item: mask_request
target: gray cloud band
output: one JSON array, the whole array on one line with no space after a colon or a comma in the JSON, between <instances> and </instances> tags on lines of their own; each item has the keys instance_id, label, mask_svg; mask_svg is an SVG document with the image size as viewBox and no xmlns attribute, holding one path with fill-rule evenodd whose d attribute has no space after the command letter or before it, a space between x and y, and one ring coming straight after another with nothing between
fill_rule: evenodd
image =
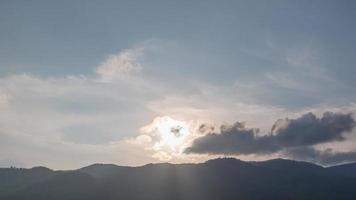
<instances>
[{"instance_id":1,"label":"gray cloud band","mask_svg":"<svg viewBox=\"0 0 356 200\"><path fill-rule=\"evenodd\" d=\"M317 163L324 165L334 165L342 163L355 162L356 160L356 153L355 151L345 152L335 152L331 149L322 150L318 150L312 147L298 147L296 148L291 148L285 149L282 153L284 156L289 157L294 159Z\"/></svg>"},{"instance_id":2,"label":"gray cloud band","mask_svg":"<svg viewBox=\"0 0 356 200\"><path fill-rule=\"evenodd\" d=\"M262 136L258 136L258 129L250 129L245 127L243 123L238 122L231 126L222 126L220 132L222 133L210 133L193 141L192 146L186 149L185 153L223 154L230 155L265 154L277 152L291 148L305 148L314 145L334 141L341 141L345 140L345 135L351 132L355 125L355 121L350 113L346 114L326 112L321 118L316 117L313 113L307 113L296 119L282 119L277 121L272 127L271 133Z\"/></svg>"}]
</instances>

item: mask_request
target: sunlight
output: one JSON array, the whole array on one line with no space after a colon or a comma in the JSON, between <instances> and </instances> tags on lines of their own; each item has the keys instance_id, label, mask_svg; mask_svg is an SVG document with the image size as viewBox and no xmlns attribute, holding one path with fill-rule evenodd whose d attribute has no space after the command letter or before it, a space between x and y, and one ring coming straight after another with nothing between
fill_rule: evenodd
<instances>
[{"instance_id":1,"label":"sunlight","mask_svg":"<svg viewBox=\"0 0 356 200\"><path fill-rule=\"evenodd\" d=\"M158 122L156 125L159 133L161 137L161 144L169 146L172 149L174 149L183 143L185 139L189 134L189 126L187 122L175 120L169 117L162 117Z\"/></svg>"}]
</instances>

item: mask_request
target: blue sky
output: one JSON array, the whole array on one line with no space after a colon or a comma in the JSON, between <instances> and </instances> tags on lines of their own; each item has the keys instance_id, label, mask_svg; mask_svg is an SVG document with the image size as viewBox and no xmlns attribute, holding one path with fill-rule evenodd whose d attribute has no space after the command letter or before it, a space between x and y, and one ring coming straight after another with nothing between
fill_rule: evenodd
<instances>
[{"instance_id":1,"label":"blue sky","mask_svg":"<svg viewBox=\"0 0 356 200\"><path fill-rule=\"evenodd\" d=\"M60 168L78 166L96 161L94 155L99 154L103 160L98 161L134 165L158 161L164 158L173 162L202 160L207 157L182 158L177 152L145 148L131 147L138 144L137 137L142 136L141 129L157 119L168 117L193 124L201 121L218 124L245 121L249 125L268 130L276 119L288 117L296 117L309 110L319 114L325 111L353 112L355 108L356 40L355 12L356 4L352 1L139 1L14 1L0 2L0 107L3 111L0 117L3 141L8 141L2 151L9 152L0 158L0 164L6 166L12 163L17 165L30 166L42 164ZM82 160L70 160L67 148L79 155L85 154ZM27 160L20 155L32 150L34 157ZM56 163L44 149L57 155L60 161ZM138 159L132 159L116 156L131 153ZM59 144L55 149L50 144ZM146 156L138 157L143 151ZM11 147L12 143L19 146Z\"/></svg>"},{"instance_id":2,"label":"blue sky","mask_svg":"<svg viewBox=\"0 0 356 200\"><path fill-rule=\"evenodd\" d=\"M184 50L173 56L183 58L174 60L176 65L183 64L185 59L191 59L195 64L191 63L190 69L174 69L179 72L184 72L188 70L196 76L202 73L210 78L233 79L242 75L247 76L255 76L270 70L280 70L286 67L283 61L278 60L278 52L274 52L268 44L270 42L282 51L311 43L319 48L324 66L333 72L339 78L352 83L352 77L349 72L353 68L355 48L355 29L353 22L355 15L353 11L356 5L351 1L340 2L332 1L272 1L268 2L252 1L223 1L219 3L212 1L154 1L150 2L138 1L108 1L104 2L94 1L31 1L27 2L19 1L3 1L1 5L1 64L9 67L2 67L2 74L17 72L28 72L48 75L69 74L77 73L86 74L91 73L93 68L108 55L150 39L156 39L173 41L179 44ZM192 57L191 51L205 55L204 59ZM219 76L220 69L229 72ZM267 60L258 54L268 55Z\"/></svg>"},{"instance_id":3,"label":"blue sky","mask_svg":"<svg viewBox=\"0 0 356 200\"><path fill-rule=\"evenodd\" d=\"M177 2L173 1L156 1L152 2L126 1L74 1L36 1L32 2L14 1L3 1L1 8L1 24L2 30L0 38L1 76L16 73L28 73L46 76L57 76L77 74L92 74L94 69L106 56L149 40L159 40L173 45L164 47L169 48L149 58L150 66L145 69L160 76L176 76L187 74L194 78L216 83L230 83L236 80L253 81L263 79L267 72L290 72L289 65L285 58L289 51L311 51L308 59L313 59L334 78L348 85L354 86L355 41L354 36L356 31L353 24L355 4L351 1L342 3L334 1L273 1L269 2L251 1L224 1L219 3L212 1ZM278 102L292 107L297 102ZM313 99L300 99L306 103L315 103Z\"/></svg>"}]
</instances>

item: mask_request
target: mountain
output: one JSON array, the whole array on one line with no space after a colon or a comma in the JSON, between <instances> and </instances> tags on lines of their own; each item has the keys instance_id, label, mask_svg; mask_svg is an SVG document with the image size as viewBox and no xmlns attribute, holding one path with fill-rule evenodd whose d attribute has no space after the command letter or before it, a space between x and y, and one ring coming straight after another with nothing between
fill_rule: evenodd
<instances>
[{"instance_id":1,"label":"mountain","mask_svg":"<svg viewBox=\"0 0 356 200\"><path fill-rule=\"evenodd\" d=\"M308 199L312 200L321 199L325 200L330 199L355 199L356 192L353 188L356 183L356 164L348 164L326 168L311 163L280 159L257 162L246 162L234 158L213 159L204 163L194 164L171 164L167 163L155 164L150 164L138 167L126 167L109 164L95 164L75 170L65 171L55 171L42 167L28 169L0 168L0 199L13 200L85 200L98 200L102 199L109 200L117 199L134 200L138 199L151 200L191 200L236 199L249 200Z\"/></svg>"},{"instance_id":2,"label":"mountain","mask_svg":"<svg viewBox=\"0 0 356 200\"><path fill-rule=\"evenodd\" d=\"M349 163L351 164L346 164L334 166L328 168L329 173L333 173L342 176L351 176L356 178L356 163Z\"/></svg>"},{"instance_id":3,"label":"mountain","mask_svg":"<svg viewBox=\"0 0 356 200\"><path fill-rule=\"evenodd\" d=\"M57 174L57 172L56 172L44 167L35 167L30 169L16 168L0 168L0 194L4 194L9 193L20 190L35 184L49 179Z\"/></svg>"},{"instance_id":4,"label":"mountain","mask_svg":"<svg viewBox=\"0 0 356 200\"><path fill-rule=\"evenodd\" d=\"M322 167L318 165L306 162L289 160L285 159L277 158L279 159L274 159L265 161L255 162L250 162L250 163L255 165L258 166L276 170L279 170L291 172L298 172L296 173L305 172L314 172L321 171L323 167Z\"/></svg>"}]
</instances>

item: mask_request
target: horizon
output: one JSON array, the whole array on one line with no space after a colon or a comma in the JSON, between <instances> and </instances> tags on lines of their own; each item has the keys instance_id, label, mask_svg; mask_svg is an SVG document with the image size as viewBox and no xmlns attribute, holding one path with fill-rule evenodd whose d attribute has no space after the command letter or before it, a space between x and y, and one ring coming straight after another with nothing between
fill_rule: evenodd
<instances>
[{"instance_id":1,"label":"horizon","mask_svg":"<svg viewBox=\"0 0 356 200\"><path fill-rule=\"evenodd\" d=\"M38 0L27 2L14 0L0 2L0 87L0 167L18 167L43 166L53 169L74 169L94 163L110 163L123 166L140 166L150 163L200 163L220 157L231 157L245 161L258 161L279 158L309 162L323 166L328 166L356 162L356 92L356 58L356 27L353 23L356 19L356 2L327 0L299 1L200 1L189 2L156 0L148 2L144 1L50 1Z\"/></svg>"},{"instance_id":2,"label":"horizon","mask_svg":"<svg viewBox=\"0 0 356 200\"><path fill-rule=\"evenodd\" d=\"M246 160L241 160L235 157L219 157L211 159L200 162L192 163L174 163L166 162L148 163L141 165L133 166L125 165L121 165L110 163L94 163L80 167L81 168L67 169L59 169L49 168L45 166L40 165L38 166L24 167L26 168L13 166L7 167L0 167L0 169L21 169L30 170L36 168L45 168L54 171L74 171L98 165L101 166L109 166L122 167L135 168L139 168L151 165L160 165L164 164L173 165L182 165L180 166L189 165L200 165L212 161L234 160L250 164L252 165L256 163L261 163L279 160L296 163L304 163L311 164L315 166L321 167L325 169L335 167L346 166L356 164L356 162L339 163L334 165L321 165L316 163L299 160L295 160L282 158L275 158L271 159L254 161L255 160L244 161Z\"/></svg>"}]
</instances>

